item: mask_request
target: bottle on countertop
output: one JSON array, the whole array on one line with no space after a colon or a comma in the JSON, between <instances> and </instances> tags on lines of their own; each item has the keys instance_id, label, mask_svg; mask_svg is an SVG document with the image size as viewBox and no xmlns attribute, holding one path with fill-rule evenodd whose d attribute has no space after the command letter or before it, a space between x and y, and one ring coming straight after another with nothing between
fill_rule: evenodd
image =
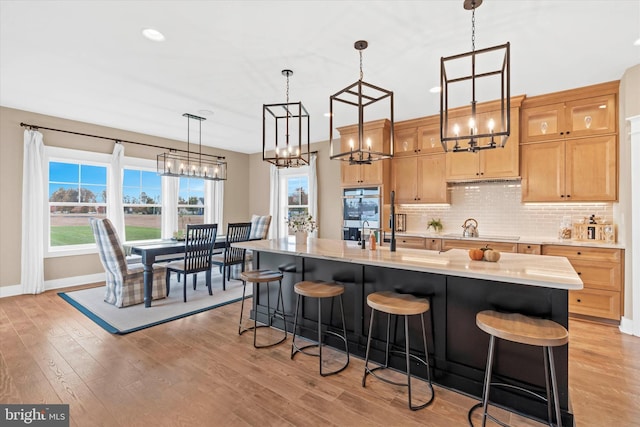
<instances>
[{"instance_id":1,"label":"bottle on countertop","mask_svg":"<svg viewBox=\"0 0 640 427\"><path fill-rule=\"evenodd\" d=\"M590 239L595 239L595 234L596 226L592 226L596 224L595 217L595 215L591 215L589 219L589 225L587 228L587 238Z\"/></svg>"},{"instance_id":2,"label":"bottle on countertop","mask_svg":"<svg viewBox=\"0 0 640 427\"><path fill-rule=\"evenodd\" d=\"M369 241L369 249L372 250L376 250L376 239L373 233L374 232L370 232Z\"/></svg>"}]
</instances>

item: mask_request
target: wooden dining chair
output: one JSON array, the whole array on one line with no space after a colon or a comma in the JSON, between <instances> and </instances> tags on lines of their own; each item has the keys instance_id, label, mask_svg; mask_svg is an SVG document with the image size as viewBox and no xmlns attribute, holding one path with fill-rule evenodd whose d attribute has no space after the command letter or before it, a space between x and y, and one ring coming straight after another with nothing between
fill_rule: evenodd
<instances>
[{"instance_id":1,"label":"wooden dining chair","mask_svg":"<svg viewBox=\"0 0 640 427\"><path fill-rule=\"evenodd\" d=\"M232 243L245 241L249 240L251 229L251 222L245 222L241 223L230 223L227 230L225 248L223 254L217 254L212 257L212 263L219 266L223 277L223 290L226 290L226 280L231 280L231 266L240 264L242 273L245 271L245 261L246 249L230 247Z\"/></svg>"},{"instance_id":2,"label":"wooden dining chair","mask_svg":"<svg viewBox=\"0 0 640 427\"><path fill-rule=\"evenodd\" d=\"M210 295L212 295L211 280L211 266L212 253L216 238L217 232L217 224L188 224L185 242L185 251L183 259L166 264L166 294L169 295L170 285L170 275L172 271L178 273L178 275L184 274L183 287L183 298L185 303L187 301L186 292L188 274L193 274L193 288L196 290L197 272L206 272L206 284Z\"/></svg>"}]
</instances>

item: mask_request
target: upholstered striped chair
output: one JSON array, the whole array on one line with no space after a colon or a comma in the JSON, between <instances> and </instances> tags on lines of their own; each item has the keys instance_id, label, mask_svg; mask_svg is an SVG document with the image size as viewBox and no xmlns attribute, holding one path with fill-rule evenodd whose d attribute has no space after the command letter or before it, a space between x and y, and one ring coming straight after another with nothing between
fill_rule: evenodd
<instances>
[{"instance_id":1,"label":"upholstered striped chair","mask_svg":"<svg viewBox=\"0 0 640 427\"><path fill-rule=\"evenodd\" d=\"M91 218L90 222L99 252L99 256L106 273L106 285L105 302L120 307L124 307L144 302L144 289L143 272L144 268L142 264L127 264L125 256L119 239L111 221L107 219ZM165 267L154 265L153 284L152 294L154 299L166 298Z\"/></svg>"},{"instance_id":2,"label":"upholstered striped chair","mask_svg":"<svg viewBox=\"0 0 640 427\"><path fill-rule=\"evenodd\" d=\"M272 216L268 215L269 216L252 215L251 222L251 230L249 238L250 240L263 239L267 238L271 220Z\"/></svg>"}]
</instances>

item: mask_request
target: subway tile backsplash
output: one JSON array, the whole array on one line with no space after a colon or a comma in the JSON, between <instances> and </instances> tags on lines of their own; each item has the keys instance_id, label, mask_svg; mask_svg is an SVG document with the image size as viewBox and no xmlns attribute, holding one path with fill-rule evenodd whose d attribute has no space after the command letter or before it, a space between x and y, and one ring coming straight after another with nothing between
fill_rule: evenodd
<instances>
[{"instance_id":1,"label":"subway tile backsplash","mask_svg":"<svg viewBox=\"0 0 640 427\"><path fill-rule=\"evenodd\" d=\"M572 223L594 214L604 220L613 221L613 203L607 203L526 203L521 203L521 186L519 181L504 181L457 184L449 184L451 205L398 205L396 211L407 215L407 231L425 233L428 221L432 218L441 218L444 227L443 233L462 233L462 225L468 217L478 220L479 235L522 236L548 238L557 237L559 227L564 218L568 216Z\"/></svg>"}]
</instances>

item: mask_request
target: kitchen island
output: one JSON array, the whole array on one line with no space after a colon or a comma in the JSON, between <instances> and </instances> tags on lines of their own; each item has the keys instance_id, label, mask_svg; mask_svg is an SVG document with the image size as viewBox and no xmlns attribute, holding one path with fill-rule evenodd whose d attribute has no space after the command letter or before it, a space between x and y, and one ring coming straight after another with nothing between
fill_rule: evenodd
<instances>
[{"instance_id":1,"label":"kitchen island","mask_svg":"<svg viewBox=\"0 0 640 427\"><path fill-rule=\"evenodd\" d=\"M365 301L369 293L385 290L414 294L431 300L431 309L427 321L432 377L435 383L476 397L481 398L489 336L478 329L475 323L476 313L483 310L513 311L550 319L568 328L568 291L582 289L582 282L566 258L505 253L497 263L470 260L465 250L436 251L405 249L390 252L387 246L377 250L361 249L356 242L308 238L306 244L298 245L293 239L263 240L234 244L254 251L254 268L271 269L286 269L283 285L288 326L290 331L295 298L292 285L301 280L336 281L345 285L344 302L350 353L364 358L371 311ZM542 349L500 340L497 344L494 374L500 381L545 390ZM513 391L496 389L492 393L492 401L519 413L539 419L546 419L546 404ZM565 425L573 425L568 388L568 344L554 350L560 404ZM312 338L317 319L317 304L306 304L302 309L303 320L300 334ZM383 361L386 327L380 323L372 333L371 360ZM254 318L265 320L266 291L261 288L259 293L254 289ZM328 305L322 317L330 328L340 326L339 311ZM419 343L419 320L413 318L408 328L413 343ZM400 344L404 342L402 322L392 325L392 339ZM391 359L391 366L404 370L404 357ZM416 365L411 368L418 376L426 377L425 367ZM327 342L340 348L337 342L333 343L328 335ZM411 351L420 353L417 346Z\"/></svg>"}]
</instances>

